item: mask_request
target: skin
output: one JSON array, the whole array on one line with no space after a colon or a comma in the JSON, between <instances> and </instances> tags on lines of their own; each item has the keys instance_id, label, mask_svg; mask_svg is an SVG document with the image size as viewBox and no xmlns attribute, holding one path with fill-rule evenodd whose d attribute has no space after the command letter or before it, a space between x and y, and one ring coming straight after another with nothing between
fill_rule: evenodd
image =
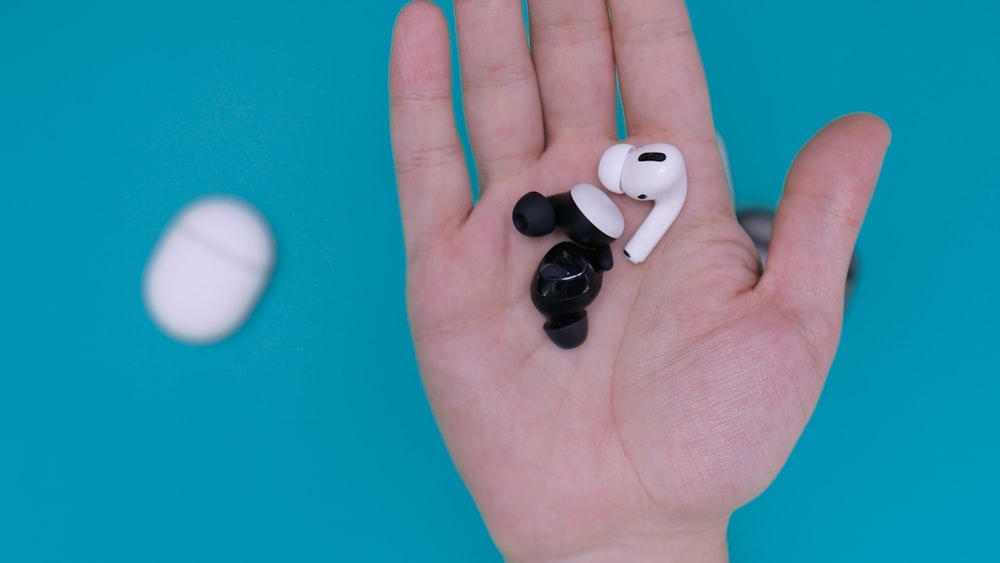
<instances>
[{"instance_id":1,"label":"skin","mask_svg":"<svg viewBox=\"0 0 1000 563\"><path fill-rule=\"evenodd\" d=\"M465 118L482 193L474 207L466 161L455 123L448 25L436 5L419 0L404 7L396 24L390 68L392 137L408 262L408 301L413 337L426 390L445 441L499 549L509 561L726 561L726 527L732 512L766 489L782 467L813 411L839 342L847 266L891 136L885 123L870 114L852 114L833 121L808 142L792 164L779 207L766 271L761 272L753 245L737 223L716 144L706 83L684 3L676 0L529 0L531 50L526 41L521 0L455 0ZM620 250L651 204L614 196L626 217L626 235L612 246L617 261L590 313L591 335L583 346L569 352L555 347L542 332L543 319L530 302L528 288L537 261L558 238L529 239L516 232L509 216L516 200L528 190L557 194L582 181L597 184L597 163L604 149L616 142L615 81L617 70L631 144L665 141L680 147L688 167L689 195L680 217L644 264L625 261Z\"/></svg>"}]
</instances>

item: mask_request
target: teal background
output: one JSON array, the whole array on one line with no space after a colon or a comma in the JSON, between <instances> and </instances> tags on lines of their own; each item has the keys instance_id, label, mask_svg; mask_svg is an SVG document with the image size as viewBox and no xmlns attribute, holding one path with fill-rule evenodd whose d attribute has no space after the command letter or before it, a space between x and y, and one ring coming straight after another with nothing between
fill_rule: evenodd
<instances>
[{"instance_id":1,"label":"teal background","mask_svg":"<svg viewBox=\"0 0 1000 563\"><path fill-rule=\"evenodd\" d=\"M403 256L388 135L386 70L392 21L403 2L292 2L52 3L3 0L0 12L0 561L498 561L498 555L448 458L422 394L406 325ZM859 248L863 271L847 317L842 347L816 414L782 474L765 494L735 515L730 532L733 561L925 561L994 559L1000 467L997 456L998 332L996 133L1000 123L998 4L984 1L871 1L743 3L695 0L689 3L713 94L717 123L729 145L739 204L775 204L787 165L805 139L832 117L853 110L877 111L894 129L894 140ZM224 344L201 348L181 346L155 331L140 305L140 280L146 256L174 211L201 194L236 193L257 205L272 222L279 242L279 265L273 284L247 327Z\"/></svg>"}]
</instances>

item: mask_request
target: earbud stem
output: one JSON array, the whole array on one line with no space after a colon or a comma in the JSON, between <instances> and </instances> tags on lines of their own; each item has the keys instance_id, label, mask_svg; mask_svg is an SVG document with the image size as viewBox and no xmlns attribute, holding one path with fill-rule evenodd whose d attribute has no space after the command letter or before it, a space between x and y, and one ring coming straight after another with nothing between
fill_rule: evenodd
<instances>
[{"instance_id":1,"label":"earbud stem","mask_svg":"<svg viewBox=\"0 0 1000 563\"><path fill-rule=\"evenodd\" d=\"M677 189L656 200L652 210L625 246L624 252L627 259L636 264L641 263L646 260L677 218L686 198L686 185L681 189Z\"/></svg>"}]
</instances>

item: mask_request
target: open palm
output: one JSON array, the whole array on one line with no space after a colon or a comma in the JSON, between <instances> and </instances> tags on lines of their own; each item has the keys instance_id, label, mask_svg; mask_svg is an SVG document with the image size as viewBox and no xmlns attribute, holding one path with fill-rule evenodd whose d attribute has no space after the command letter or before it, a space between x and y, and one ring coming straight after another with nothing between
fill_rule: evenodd
<instances>
[{"instance_id":1,"label":"open palm","mask_svg":"<svg viewBox=\"0 0 1000 563\"><path fill-rule=\"evenodd\" d=\"M499 548L511 559L523 560L725 559L725 527L730 513L764 489L779 471L813 410L838 343L848 262L889 138L886 126L872 115L852 115L830 124L805 147L791 169L779 209L766 271L761 272L755 249L736 221L716 143L707 90L684 4L679 0L529 0L531 48L526 40L521 0L455 0L466 122L483 193L473 206L468 173L454 118L447 24L438 9L427 1L407 5L397 22L391 65L392 132L408 259L408 291L412 331L427 392L449 448ZM559 238L528 239L511 224L511 209L520 196L533 189L552 196L582 182L595 183L600 154L616 140L616 71L631 143L670 142L684 152L689 178L688 201L673 227L646 262L637 266L623 259L620 240L612 246L617 261L590 312L590 337L580 348L567 351L554 346L542 332L543 317L533 308L528 290L538 260ZM626 218L625 240L648 212L650 205L615 197Z\"/></svg>"}]
</instances>

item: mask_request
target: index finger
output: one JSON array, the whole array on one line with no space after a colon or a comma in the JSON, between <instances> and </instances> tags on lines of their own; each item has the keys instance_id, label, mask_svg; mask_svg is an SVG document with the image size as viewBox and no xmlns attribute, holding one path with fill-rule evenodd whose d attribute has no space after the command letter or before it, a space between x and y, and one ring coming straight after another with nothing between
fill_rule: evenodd
<instances>
[{"instance_id":1,"label":"index finger","mask_svg":"<svg viewBox=\"0 0 1000 563\"><path fill-rule=\"evenodd\" d=\"M645 142L653 141L670 143L681 149L687 164L690 188L684 216L732 213L732 202L729 194L715 133L707 85L689 16L683 0L609 0L613 43L628 137L639 137Z\"/></svg>"},{"instance_id":2,"label":"index finger","mask_svg":"<svg viewBox=\"0 0 1000 563\"><path fill-rule=\"evenodd\" d=\"M390 68L390 96L391 134L407 253L411 257L422 246L457 229L471 210L471 188L462 145L456 127L453 105L449 41L447 24L441 11L429 2L419 0L408 5L399 15L394 32Z\"/></svg>"},{"instance_id":3,"label":"index finger","mask_svg":"<svg viewBox=\"0 0 1000 563\"><path fill-rule=\"evenodd\" d=\"M685 4L679 0L610 0L609 5L611 11L612 35L624 109L630 135L668 136L689 139L712 140L714 136L709 96L698 50Z\"/></svg>"}]
</instances>

